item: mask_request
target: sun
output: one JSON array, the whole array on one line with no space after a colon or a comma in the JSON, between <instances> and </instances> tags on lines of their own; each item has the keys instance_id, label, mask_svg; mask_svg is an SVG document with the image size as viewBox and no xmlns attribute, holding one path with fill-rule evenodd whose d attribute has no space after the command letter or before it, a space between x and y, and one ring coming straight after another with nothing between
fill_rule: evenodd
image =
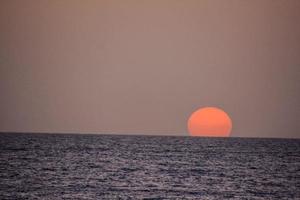
<instances>
[{"instance_id":1,"label":"sun","mask_svg":"<svg viewBox=\"0 0 300 200\"><path fill-rule=\"evenodd\" d=\"M232 121L227 113L220 109L215 107L206 107L199 109L192 113L188 120L188 130L191 136L196 136L217 137L229 137L232 129Z\"/></svg>"}]
</instances>

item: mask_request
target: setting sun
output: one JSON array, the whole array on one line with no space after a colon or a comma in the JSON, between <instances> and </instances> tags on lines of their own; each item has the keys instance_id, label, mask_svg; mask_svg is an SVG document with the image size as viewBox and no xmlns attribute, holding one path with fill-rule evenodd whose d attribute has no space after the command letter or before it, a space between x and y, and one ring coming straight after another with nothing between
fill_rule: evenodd
<instances>
[{"instance_id":1,"label":"setting sun","mask_svg":"<svg viewBox=\"0 0 300 200\"><path fill-rule=\"evenodd\" d=\"M230 118L227 113L222 110L218 108L212 107L206 107L198 110L193 113L192 114L189 118L188 123L188 129L191 136L198 136L219 137L228 137L230 134L232 127L232 122Z\"/></svg>"}]
</instances>

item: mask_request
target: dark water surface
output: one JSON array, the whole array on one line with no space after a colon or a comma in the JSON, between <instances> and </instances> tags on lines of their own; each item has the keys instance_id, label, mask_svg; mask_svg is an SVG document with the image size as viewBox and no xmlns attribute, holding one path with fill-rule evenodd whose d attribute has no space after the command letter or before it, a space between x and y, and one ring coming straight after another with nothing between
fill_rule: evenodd
<instances>
[{"instance_id":1,"label":"dark water surface","mask_svg":"<svg viewBox=\"0 0 300 200\"><path fill-rule=\"evenodd\" d=\"M78 135L32 134L2 134L0 136L0 199L169 199L300 199L300 140L276 139L209 138L141 136Z\"/></svg>"}]
</instances>

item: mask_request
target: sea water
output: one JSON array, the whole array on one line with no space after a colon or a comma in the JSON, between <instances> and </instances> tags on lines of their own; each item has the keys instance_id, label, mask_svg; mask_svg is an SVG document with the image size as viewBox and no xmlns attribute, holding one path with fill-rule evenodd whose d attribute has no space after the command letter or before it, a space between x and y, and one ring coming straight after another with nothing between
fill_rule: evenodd
<instances>
[{"instance_id":1,"label":"sea water","mask_svg":"<svg viewBox=\"0 0 300 200\"><path fill-rule=\"evenodd\" d=\"M294 139L216 138L177 137L161 136L131 136L109 135L22 134L0 133L0 199L155 199L300 199L300 140Z\"/></svg>"}]
</instances>

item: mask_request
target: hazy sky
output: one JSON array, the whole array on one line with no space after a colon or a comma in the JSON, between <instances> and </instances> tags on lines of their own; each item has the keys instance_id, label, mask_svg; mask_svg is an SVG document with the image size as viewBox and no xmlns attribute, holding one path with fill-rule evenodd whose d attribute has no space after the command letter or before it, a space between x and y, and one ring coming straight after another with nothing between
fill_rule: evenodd
<instances>
[{"instance_id":1,"label":"hazy sky","mask_svg":"<svg viewBox=\"0 0 300 200\"><path fill-rule=\"evenodd\" d=\"M265 137L300 137L300 0L229 0L225 1L209 0L205 1L197 0L129 0L108 1L94 0L1 0L0 8L0 131L71 132L157 134L187 135L187 119L192 112L200 107L215 106L221 108L231 116L233 123L232 136Z\"/></svg>"}]
</instances>

